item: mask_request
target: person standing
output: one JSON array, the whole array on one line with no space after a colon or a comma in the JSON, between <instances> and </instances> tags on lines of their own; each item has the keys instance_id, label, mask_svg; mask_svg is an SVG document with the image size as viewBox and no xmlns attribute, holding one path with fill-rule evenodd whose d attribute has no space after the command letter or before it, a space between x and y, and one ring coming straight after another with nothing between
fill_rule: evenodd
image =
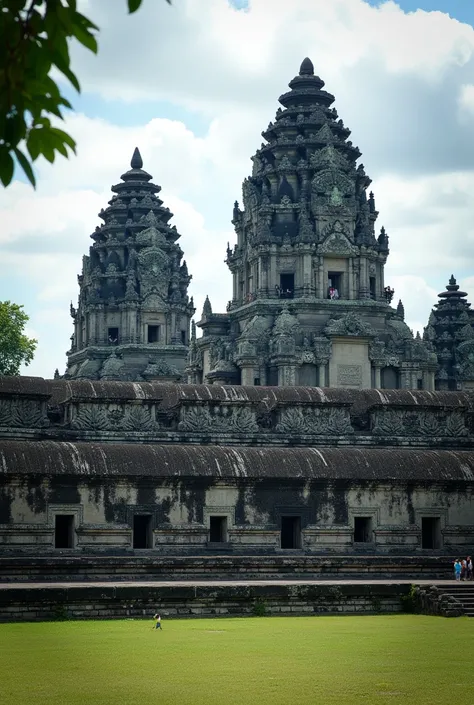
<instances>
[{"instance_id":1,"label":"person standing","mask_svg":"<svg viewBox=\"0 0 474 705\"><path fill-rule=\"evenodd\" d=\"M467 580L473 580L473 566L472 559L469 555L466 562L467 564Z\"/></svg>"},{"instance_id":2,"label":"person standing","mask_svg":"<svg viewBox=\"0 0 474 705\"><path fill-rule=\"evenodd\" d=\"M154 629L158 629L162 630L161 619L161 615L157 613L157 614L154 615L155 625Z\"/></svg>"},{"instance_id":3,"label":"person standing","mask_svg":"<svg viewBox=\"0 0 474 705\"><path fill-rule=\"evenodd\" d=\"M461 562L457 558L454 563L454 572L456 581L460 581L461 575Z\"/></svg>"}]
</instances>

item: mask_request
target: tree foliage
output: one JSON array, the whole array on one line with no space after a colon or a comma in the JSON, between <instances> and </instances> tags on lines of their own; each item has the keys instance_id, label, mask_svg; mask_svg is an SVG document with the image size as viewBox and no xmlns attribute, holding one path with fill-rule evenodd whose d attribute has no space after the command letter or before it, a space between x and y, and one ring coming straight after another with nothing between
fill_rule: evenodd
<instances>
[{"instance_id":1,"label":"tree foliage","mask_svg":"<svg viewBox=\"0 0 474 705\"><path fill-rule=\"evenodd\" d=\"M0 302L0 375L18 375L22 364L28 365L33 359L37 344L37 340L28 338L24 333L25 326L29 319L28 315L23 310L23 306L15 304L9 301Z\"/></svg>"},{"instance_id":2,"label":"tree foliage","mask_svg":"<svg viewBox=\"0 0 474 705\"><path fill-rule=\"evenodd\" d=\"M76 151L76 143L69 134L52 124L54 117L64 120L63 109L72 107L51 75L53 71L59 71L79 93L80 84L70 65L69 40L76 40L93 53L97 53L99 28L89 19L77 11L77 0L0 0L0 181L7 187L12 181L16 161L21 167L32 185L36 184L32 164L41 155L52 164L58 152L67 158ZM127 0L129 13L135 13L140 7L143 0Z\"/></svg>"}]
</instances>

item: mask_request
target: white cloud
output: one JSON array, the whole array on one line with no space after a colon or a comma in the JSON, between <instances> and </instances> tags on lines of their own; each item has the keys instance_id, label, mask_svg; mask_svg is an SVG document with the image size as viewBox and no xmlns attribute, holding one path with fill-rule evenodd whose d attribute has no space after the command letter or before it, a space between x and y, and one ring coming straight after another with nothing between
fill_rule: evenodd
<instances>
[{"instance_id":1,"label":"white cloud","mask_svg":"<svg viewBox=\"0 0 474 705\"><path fill-rule=\"evenodd\" d=\"M18 182L0 195L1 242L0 277L14 277L29 301L31 324L40 341L37 358L27 372L48 375L58 366L62 371L72 329L69 317L69 300L78 298L76 275L92 241L88 237L98 223L97 213L110 199L110 187L127 168L134 147L139 144L145 167L163 187L161 195L182 235L180 242L193 278L190 288L199 313L205 296L209 292L215 310L223 310L231 290L231 276L223 262L227 240L234 240L230 223L233 201L240 198L240 184L251 168L250 158L262 140L259 134L274 116L277 100L307 54L335 97L337 109L364 154L365 167L373 179L380 224L386 225L391 249L385 281L396 289L395 299L403 298L408 324L416 330L424 326L430 309L453 272L474 298L474 279L471 275L474 245L472 194L474 190L474 142L471 138L474 121L474 29L438 12L403 13L393 1L374 9L362 0L270 0L251 0L248 12L238 12L224 0L174 0L172 8L163 1L145 2L138 14L110 13L109 0L83 1L84 11L102 27L98 58L76 48L72 57L84 91L123 101L163 100L202 113L209 127L198 136L180 120L157 118L127 128L81 114L69 116L66 127L78 142L78 158L38 164L39 184L37 192Z\"/></svg>"}]
</instances>

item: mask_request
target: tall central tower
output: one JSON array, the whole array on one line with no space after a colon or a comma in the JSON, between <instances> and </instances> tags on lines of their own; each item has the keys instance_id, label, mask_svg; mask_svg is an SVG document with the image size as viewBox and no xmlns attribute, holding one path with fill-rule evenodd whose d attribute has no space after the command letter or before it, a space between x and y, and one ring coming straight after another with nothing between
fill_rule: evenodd
<instances>
[{"instance_id":1,"label":"tall central tower","mask_svg":"<svg viewBox=\"0 0 474 705\"><path fill-rule=\"evenodd\" d=\"M373 193L366 193L371 182L362 164L356 165L361 153L349 139L350 133L332 106L335 97L324 90L324 82L314 74L313 63L307 57L280 100L275 119L262 134L265 140L253 158L252 175L243 182L243 210L236 201L232 217L238 243L227 251L227 262L233 277L232 297L225 314L214 314L207 299L200 323L204 336L191 342L188 377L192 381L273 385L310 385L363 388L380 387L434 388L436 358L430 344L415 338L403 320L403 305L394 310L390 305L393 292L384 282L384 267L389 252L388 237L383 227L376 233L377 212Z\"/></svg>"},{"instance_id":2,"label":"tall central tower","mask_svg":"<svg viewBox=\"0 0 474 705\"><path fill-rule=\"evenodd\" d=\"M374 228L377 213L372 192L367 199L366 191L371 182L362 165L356 166L356 161L361 154L348 138L350 133L331 106L335 97L323 90L324 82L314 74L312 62L306 58L301 66L299 75L289 83L290 90L278 99L284 107L278 109L275 119L262 134L266 141L253 158L253 174L243 184L243 212L235 205L233 221L237 235L237 244L233 251L229 251L227 260L234 277L233 306L238 305L258 295L277 295L298 299L309 295L322 299L329 298L331 288L339 299L384 301L384 266L388 253L388 239L383 229L376 239Z\"/></svg>"},{"instance_id":3,"label":"tall central tower","mask_svg":"<svg viewBox=\"0 0 474 705\"><path fill-rule=\"evenodd\" d=\"M122 175L122 182L112 187L114 194L107 208L98 214L104 222L91 236L94 241L88 256L84 256L82 273L78 278L80 291L77 309L70 305L74 325L71 348L68 354L66 378L140 381L154 379L179 381L184 369L189 339L189 323L194 312L193 301L186 295L190 279L182 251L177 242L180 236L175 227L168 224L173 215L158 197L161 187L151 183L152 176L143 170L141 154L136 148L131 161L131 169Z\"/></svg>"}]
</instances>

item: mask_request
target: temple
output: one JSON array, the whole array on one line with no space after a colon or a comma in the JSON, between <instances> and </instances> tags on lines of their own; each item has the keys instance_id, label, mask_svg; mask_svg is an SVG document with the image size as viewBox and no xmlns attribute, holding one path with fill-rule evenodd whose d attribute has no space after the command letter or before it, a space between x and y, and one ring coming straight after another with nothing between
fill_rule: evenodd
<instances>
[{"instance_id":1,"label":"temple","mask_svg":"<svg viewBox=\"0 0 474 705\"><path fill-rule=\"evenodd\" d=\"M23 377L0 377L0 582L72 580L85 584L79 591L88 600L87 580L210 580L315 579L332 577L400 579L408 584L417 578L451 577L453 557L473 554L474 537L474 315L453 276L439 298L422 337L414 336L404 321L403 303L392 308L393 289L383 280L389 240L384 228L376 232L377 209L360 157L309 59L304 60L257 154L252 175L243 184L243 208L233 208L238 243L226 253L233 280L233 296L225 313L214 313L209 298L205 301L198 340L194 322L188 339L194 307L186 292L190 279L169 210L162 203L137 150L97 228L79 280L79 305L72 309L74 332L65 378L51 380ZM142 594L132 587L125 598L114 584L112 599L144 608ZM152 588L153 609L168 599ZM312 591L312 610L326 609ZM184 589L169 587L173 600ZM16 598L23 614L23 594ZM197 600L196 585L188 590Z\"/></svg>"},{"instance_id":2,"label":"temple","mask_svg":"<svg viewBox=\"0 0 474 705\"><path fill-rule=\"evenodd\" d=\"M161 188L151 182L152 176L143 170L141 154L135 149L129 170L121 176L122 182L112 187L114 194L107 208L99 213L104 223L96 228L91 237L94 241L87 256L83 257L83 272L78 278L80 290L78 308L71 307L74 329L65 377L69 379L114 380L179 380L184 370L188 348L190 319L194 313L193 301L186 295L190 279L182 251L177 242L180 236L175 226L168 225L173 215L157 196Z\"/></svg>"},{"instance_id":3,"label":"temple","mask_svg":"<svg viewBox=\"0 0 474 705\"><path fill-rule=\"evenodd\" d=\"M428 324L424 331L424 340L433 345L438 359L438 366L436 374L436 389L445 390L457 390L474 388L474 311L470 310L470 305L466 300L467 293L460 290L455 278L452 275L445 290L439 294L439 301L431 312Z\"/></svg>"},{"instance_id":4,"label":"temple","mask_svg":"<svg viewBox=\"0 0 474 705\"><path fill-rule=\"evenodd\" d=\"M388 235L383 227L376 233L377 212L373 193L366 194L371 181L362 164L355 164L362 153L349 140L350 133L332 106L335 98L324 89L324 82L314 74L312 62L307 57L282 97L275 119L262 134L266 141L253 158L253 174L243 182L243 210L235 202L233 218L238 243L227 251L227 263L233 275L233 296L226 313L213 313L210 301L206 300L199 324L203 338L191 341L188 381L251 385L302 385L330 387L434 389L437 361L431 341L415 338L404 321L403 304L391 308L393 290L384 282L384 267L389 252Z\"/></svg>"}]
</instances>

